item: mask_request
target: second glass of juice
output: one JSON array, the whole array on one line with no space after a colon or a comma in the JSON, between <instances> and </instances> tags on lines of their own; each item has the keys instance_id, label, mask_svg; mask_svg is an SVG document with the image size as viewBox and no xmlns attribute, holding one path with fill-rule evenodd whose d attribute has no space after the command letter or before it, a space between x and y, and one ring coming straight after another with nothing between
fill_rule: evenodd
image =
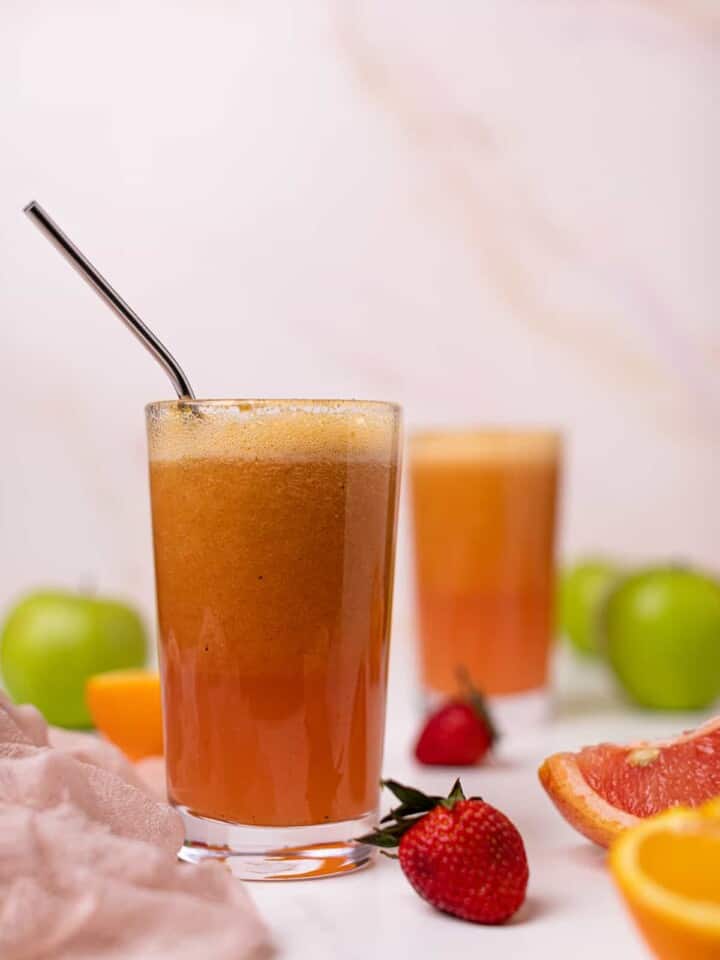
<instances>
[{"instance_id":1,"label":"second glass of juice","mask_svg":"<svg viewBox=\"0 0 720 960\"><path fill-rule=\"evenodd\" d=\"M147 407L152 510L168 793L185 821L186 841L180 856L190 861L223 856L236 874L252 880L320 876L351 870L368 863L371 848L350 842L375 823L382 755L398 487L399 409L391 404L344 401L221 401L158 402Z\"/></svg>"},{"instance_id":2,"label":"second glass of juice","mask_svg":"<svg viewBox=\"0 0 720 960\"><path fill-rule=\"evenodd\" d=\"M460 673L468 674L474 686L493 698L496 709L508 708L506 717L520 712L535 715L544 708L553 620L555 531L561 444L558 434L538 431L446 431L417 434L410 441L410 472L412 489L417 597L423 685L430 698L458 693Z\"/></svg>"}]
</instances>

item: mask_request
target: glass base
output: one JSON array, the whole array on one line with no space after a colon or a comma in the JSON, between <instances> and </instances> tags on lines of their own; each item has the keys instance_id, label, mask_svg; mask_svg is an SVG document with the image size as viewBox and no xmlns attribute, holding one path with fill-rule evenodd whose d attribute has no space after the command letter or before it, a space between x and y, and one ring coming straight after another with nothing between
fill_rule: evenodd
<instances>
[{"instance_id":1,"label":"glass base","mask_svg":"<svg viewBox=\"0 0 720 960\"><path fill-rule=\"evenodd\" d=\"M273 881L322 878L352 872L369 865L377 853L376 847L356 842L352 838L368 834L377 823L377 813L373 811L353 820L298 827L263 827L242 825L198 816L184 807L176 805L185 825L185 842L178 855L182 861L197 863L211 859L223 862L236 877L245 880Z\"/></svg>"}]
</instances>

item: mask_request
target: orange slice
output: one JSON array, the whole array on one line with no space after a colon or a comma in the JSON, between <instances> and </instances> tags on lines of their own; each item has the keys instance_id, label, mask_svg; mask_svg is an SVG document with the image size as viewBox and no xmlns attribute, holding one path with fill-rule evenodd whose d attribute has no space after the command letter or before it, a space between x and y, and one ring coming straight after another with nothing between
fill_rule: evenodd
<instances>
[{"instance_id":1,"label":"orange slice","mask_svg":"<svg viewBox=\"0 0 720 960\"><path fill-rule=\"evenodd\" d=\"M576 753L558 753L545 760L539 771L540 781L560 812L575 829L601 846L608 846L618 834L647 817L677 805L695 807L720 793L720 716L698 728L675 739L651 743L641 742L625 746L603 744L585 748Z\"/></svg>"},{"instance_id":2,"label":"orange slice","mask_svg":"<svg viewBox=\"0 0 720 960\"><path fill-rule=\"evenodd\" d=\"M720 956L720 815L720 804L713 809L677 808L647 819L618 839L612 847L609 860L612 873L640 930L654 954L661 960L718 960Z\"/></svg>"},{"instance_id":3,"label":"orange slice","mask_svg":"<svg viewBox=\"0 0 720 960\"><path fill-rule=\"evenodd\" d=\"M88 680L86 687L86 698L88 707L95 726L105 737L116 745L133 761L163 753L162 714L160 684L158 673L138 669L111 671L95 675Z\"/></svg>"}]
</instances>

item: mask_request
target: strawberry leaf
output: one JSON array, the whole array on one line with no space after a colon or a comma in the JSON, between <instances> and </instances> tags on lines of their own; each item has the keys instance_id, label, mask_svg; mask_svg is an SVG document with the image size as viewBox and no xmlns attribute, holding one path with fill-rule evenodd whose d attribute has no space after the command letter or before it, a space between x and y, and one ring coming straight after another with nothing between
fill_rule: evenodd
<instances>
[{"instance_id":1,"label":"strawberry leaf","mask_svg":"<svg viewBox=\"0 0 720 960\"><path fill-rule=\"evenodd\" d=\"M356 842L363 843L376 846L380 848L396 848L399 842L399 838L387 831L377 829L372 833L356 838Z\"/></svg>"},{"instance_id":2,"label":"strawberry leaf","mask_svg":"<svg viewBox=\"0 0 720 960\"><path fill-rule=\"evenodd\" d=\"M401 804L381 819L381 826L377 827L370 833L355 839L357 841L386 849L398 846L404 834L416 824L428 813L440 804L450 810L458 801L466 799L459 778L454 784L448 798L425 794L421 791L392 780L382 781L382 786L387 786L397 798L401 800Z\"/></svg>"},{"instance_id":3,"label":"strawberry leaf","mask_svg":"<svg viewBox=\"0 0 720 960\"><path fill-rule=\"evenodd\" d=\"M381 786L386 787L400 800L403 810L403 816L407 813L427 812L435 807L442 801L442 797L426 795L418 789L406 786L394 780L385 780L381 782Z\"/></svg>"},{"instance_id":4,"label":"strawberry leaf","mask_svg":"<svg viewBox=\"0 0 720 960\"><path fill-rule=\"evenodd\" d=\"M455 804L459 801L466 799L461 784L459 777L455 782L448 797L442 800L442 805L451 810Z\"/></svg>"}]
</instances>

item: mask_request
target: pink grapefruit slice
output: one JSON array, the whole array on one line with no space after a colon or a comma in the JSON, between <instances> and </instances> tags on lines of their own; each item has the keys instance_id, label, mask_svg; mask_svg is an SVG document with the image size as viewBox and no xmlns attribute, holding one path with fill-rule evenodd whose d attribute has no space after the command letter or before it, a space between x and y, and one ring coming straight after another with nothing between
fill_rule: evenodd
<instances>
[{"instance_id":1,"label":"pink grapefruit slice","mask_svg":"<svg viewBox=\"0 0 720 960\"><path fill-rule=\"evenodd\" d=\"M635 743L625 746L605 743L584 748L576 753L557 753L546 759L539 769L540 781L557 808L570 825L597 844L607 847L618 834L642 819L677 805L696 807L720 794L720 716L698 728L671 740Z\"/></svg>"}]
</instances>

